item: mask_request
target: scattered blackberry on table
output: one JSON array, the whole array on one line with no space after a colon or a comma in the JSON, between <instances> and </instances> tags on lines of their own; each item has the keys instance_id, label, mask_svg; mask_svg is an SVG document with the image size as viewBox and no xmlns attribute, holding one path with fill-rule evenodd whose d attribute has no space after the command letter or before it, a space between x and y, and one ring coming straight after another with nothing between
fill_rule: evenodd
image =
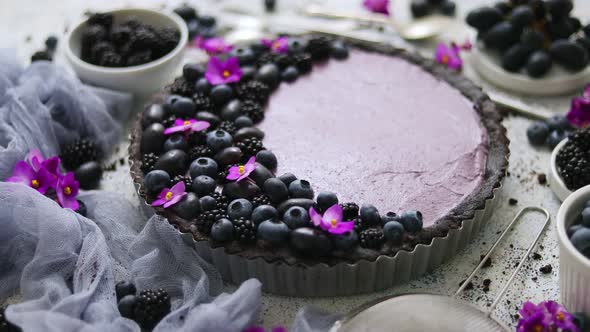
<instances>
[{"instance_id":1,"label":"scattered blackberry on table","mask_svg":"<svg viewBox=\"0 0 590 332\"><path fill-rule=\"evenodd\" d=\"M306 50L311 54L312 59L317 61L322 60L329 58L332 50L331 45L332 40L330 38L323 36L318 36L310 39L308 42Z\"/></svg>"},{"instance_id":2,"label":"scattered blackberry on table","mask_svg":"<svg viewBox=\"0 0 590 332\"><path fill-rule=\"evenodd\" d=\"M309 73L312 69L313 68L313 64L311 56L309 53L300 53L292 55L294 64L297 68L301 74Z\"/></svg>"},{"instance_id":3,"label":"scattered blackberry on table","mask_svg":"<svg viewBox=\"0 0 590 332\"><path fill-rule=\"evenodd\" d=\"M558 171L568 189L572 190L576 190L586 185L590 184L590 129L584 129L586 130L579 131L570 136L570 138L557 155L556 162Z\"/></svg>"},{"instance_id":4,"label":"scattered blackberry on table","mask_svg":"<svg viewBox=\"0 0 590 332\"><path fill-rule=\"evenodd\" d=\"M234 226L235 238L239 241L243 243L250 243L256 241L256 231L257 233L256 225L252 221L245 218L240 218L233 221Z\"/></svg>"},{"instance_id":5,"label":"scattered blackberry on table","mask_svg":"<svg viewBox=\"0 0 590 332\"><path fill-rule=\"evenodd\" d=\"M197 112L205 111L208 112L213 112L214 108L214 106L209 96L201 92L197 92L192 96L194 103L195 103Z\"/></svg>"},{"instance_id":6,"label":"scattered blackberry on table","mask_svg":"<svg viewBox=\"0 0 590 332\"><path fill-rule=\"evenodd\" d=\"M3 332L18 332L22 331L22 329L11 323L6 320L5 312L6 308L2 307L0 307L0 331Z\"/></svg>"},{"instance_id":7,"label":"scattered blackberry on table","mask_svg":"<svg viewBox=\"0 0 590 332\"><path fill-rule=\"evenodd\" d=\"M266 103L270 95L271 91L270 87L266 84L257 80L251 80L244 83L239 84L236 89L236 93L239 98L243 100L252 100L258 103L262 104Z\"/></svg>"},{"instance_id":8,"label":"scattered blackberry on table","mask_svg":"<svg viewBox=\"0 0 590 332\"><path fill-rule=\"evenodd\" d=\"M252 199L251 201L253 205L254 209L255 208L262 205L272 205L271 201L268 195L264 194L260 194Z\"/></svg>"},{"instance_id":9,"label":"scattered blackberry on table","mask_svg":"<svg viewBox=\"0 0 590 332\"><path fill-rule=\"evenodd\" d=\"M373 249L379 249L385 240L384 234L382 229L376 228L370 228L365 230L361 231L360 236L360 243L361 247Z\"/></svg>"},{"instance_id":10,"label":"scattered blackberry on table","mask_svg":"<svg viewBox=\"0 0 590 332\"><path fill-rule=\"evenodd\" d=\"M195 160L201 157L212 157L213 153L211 149L205 145L199 145L201 146L196 146L190 149L189 154L190 161L191 160Z\"/></svg>"},{"instance_id":11,"label":"scattered blackberry on table","mask_svg":"<svg viewBox=\"0 0 590 332\"><path fill-rule=\"evenodd\" d=\"M185 78L181 77L179 77L174 80L174 82L170 84L166 87L168 91L172 94L175 94L187 97L189 97L193 96L195 92L195 88L193 83L188 82Z\"/></svg>"},{"instance_id":12,"label":"scattered blackberry on table","mask_svg":"<svg viewBox=\"0 0 590 332\"><path fill-rule=\"evenodd\" d=\"M100 154L97 147L95 143L88 139L84 138L75 141L70 144L65 146L62 150L60 157L65 168L69 170L75 170L81 165L87 162L92 161L98 161L100 158Z\"/></svg>"},{"instance_id":13,"label":"scattered blackberry on table","mask_svg":"<svg viewBox=\"0 0 590 332\"><path fill-rule=\"evenodd\" d=\"M171 310L171 302L170 297L166 291L162 289L156 290L142 290L137 297L137 301L134 310L135 320L143 329L152 330Z\"/></svg>"},{"instance_id":14,"label":"scattered blackberry on table","mask_svg":"<svg viewBox=\"0 0 590 332\"><path fill-rule=\"evenodd\" d=\"M258 139L253 137L244 138L244 139L234 144L241 150L245 157L254 156L260 151L265 149L261 140Z\"/></svg>"},{"instance_id":15,"label":"scattered blackberry on table","mask_svg":"<svg viewBox=\"0 0 590 332\"><path fill-rule=\"evenodd\" d=\"M158 160L159 159L158 155L157 155L153 153L147 153L142 156L141 169L144 173L145 174L146 174L152 170L153 170L155 164Z\"/></svg>"},{"instance_id":16,"label":"scattered blackberry on table","mask_svg":"<svg viewBox=\"0 0 590 332\"><path fill-rule=\"evenodd\" d=\"M211 230L211 227L215 221L223 218L227 218L225 210L216 209L207 211L202 212L197 218L197 229L201 232L205 234L209 234Z\"/></svg>"},{"instance_id":17,"label":"scattered blackberry on table","mask_svg":"<svg viewBox=\"0 0 590 332\"><path fill-rule=\"evenodd\" d=\"M176 175L171 181L171 185L173 185L181 181L185 183L185 185L186 191L190 191L190 190L192 186L192 178L189 176L180 175Z\"/></svg>"},{"instance_id":18,"label":"scattered blackberry on table","mask_svg":"<svg viewBox=\"0 0 590 332\"><path fill-rule=\"evenodd\" d=\"M108 30L110 29L113 23L113 15L109 13L95 13L91 15L90 15L87 21L89 25L98 25L103 27Z\"/></svg>"},{"instance_id":19,"label":"scattered blackberry on table","mask_svg":"<svg viewBox=\"0 0 590 332\"><path fill-rule=\"evenodd\" d=\"M276 57L276 61L275 62L280 69L283 70L288 67L293 66L295 66L295 61L293 57L291 55L287 54L281 54Z\"/></svg>"},{"instance_id":20,"label":"scattered blackberry on table","mask_svg":"<svg viewBox=\"0 0 590 332\"><path fill-rule=\"evenodd\" d=\"M225 131L232 135L234 134L237 129L234 123L230 121L222 121L219 126L218 129L224 130Z\"/></svg>"},{"instance_id":21,"label":"scattered blackberry on table","mask_svg":"<svg viewBox=\"0 0 590 332\"><path fill-rule=\"evenodd\" d=\"M229 201L227 197L218 192L214 192L214 193L210 195L210 196L214 198L216 202L216 207L217 209L222 211L226 211L229 203Z\"/></svg>"},{"instance_id":22,"label":"scattered blackberry on table","mask_svg":"<svg viewBox=\"0 0 590 332\"><path fill-rule=\"evenodd\" d=\"M255 64L257 67L261 67L266 64L271 63L275 63L277 58L277 54L268 51L264 53L259 55L257 59Z\"/></svg>"},{"instance_id":23,"label":"scattered blackberry on table","mask_svg":"<svg viewBox=\"0 0 590 332\"><path fill-rule=\"evenodd\" d=\"M36 51L31 57L31 62L40 61L52 61L53 59L53 58L49 52L45 51Z\"/></svg>"},{"instance_id":24,"label":"scattered blackberry on table","mask_svg":"<svg viewBox=\"0 0 590 332\"><path fill-rule=\"evenodd\" d=\"M241 112L243 116L244 115L247 116L256 124L260 122L264 119L264 111L261 105L258 103L252 100L244 100L242 104Z\"/></svg>"},{"instance_id":25,"label":"scattered blackberry on table","mask_svg":"<svg viewBox=\"0 0 590 332\"><path fill-rule=\"evenodd\" d=\"M348 203L344 203L340 204L343 210L343 216L344 220L352 220L358 217L359 213L359 207L356 203L350 202Z\"/></svg>"}]
</instances>

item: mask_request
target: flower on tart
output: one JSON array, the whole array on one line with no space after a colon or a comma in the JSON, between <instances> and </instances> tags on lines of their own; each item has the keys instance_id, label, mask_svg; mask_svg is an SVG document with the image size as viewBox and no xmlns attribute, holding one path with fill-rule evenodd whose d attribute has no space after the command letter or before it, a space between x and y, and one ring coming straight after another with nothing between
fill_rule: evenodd
<instances>
[{"instance_id":1,"label":"flower on tart","mask_svg":"<svg viewBox=\"0 0 590 332\"><path fill-rule=\"evenodd\" d=\"M436 61L441 64L449 68L457 70L461 70L462 68L463 62L460 56L460 47L455 44L450 47L443 43L440 43L437 47L435 57Z\"/></svg>"},{"instance_id":2,"label":"flower on tart","mask_svg":"<svg viewBox=\"0 0 590 332\"><path fill-rule=\"evenodd\" d=\"M262 38L261 43L269 48L272 52L277 53L287 53L288 51L288 38L286 37L279 37L279 38L272 40L267 39L263 39Z\"/></svg>"},{"instance_id":3,"label":"flower on tart","mask_svg":"<svg viewBox=\"0 0 590 332\"><path fill-rule=\"evenodd\" d=\"M186 187L183 181L179 181L179 182L175 184L172 188L164 188L158 195L156 200L152 202L151 206L163 206L165 209L181 201L187 194L185 191Z\"/></svg>"},{"instance_id":4,"label":"flower on tart","mask_svg":"<svg viewBox=\"0 0 590 332\"><path fill-rule=\"evenodd\" d=\"M73 172L69 172L63 176L60 176L57 183L56 188L57 199L60 205L64 208L69 208L75 211L79 209L79 204L76 199L79 189L79 182L75 180L74 174Z\"/></svg>"},{"instance_id":5,"label":"flower on tart","mask_svg":"<svg viewBox=\"0 0 590 332\"><path fill-rule=\"evenodd\" d=\"M560 329L564 331L569 331L573 332L578 330L578 328L574 322L574 317L568 312L566 310L563 306L558 303L554 301L548 301L544 303L547 310L551 316L555 328Z\"/></svg>"},{"instance_id":6,"label":"flower on tart","mask_svg":"<svg viewBox=\"0 0 590 332\"><path fill-rule=\"evenodd\" d=\"M211 55L223 54L228 52L232 50L233 46L225 42L223 38L216 37L214 38L210 38L206 39L199 36L195 40L195 44L198 48L202 49Z\"/></svg>"},{"instance_id":7,"label":"flower on tart","mask_svg":"<svg viewBox=\"0 0 590 332\"><path fill-rule=\"evenodd\" d=\"M354 228L354 221L343 221L343 209L339 204L335 204L328 208L322 216L311 206L309 210L309 215L314 225L330 233L335 234L343 234L352 231Z\"/></svg>"},{"instance_id":8,"label":"flower on tart","mask_svg":"<svg viewBox=\"0 0 590 332\"><path fill-rule=\"evenodd\" d=\"M561 331L580 332L579 327L575 325L573 316L566 311L564 307L554 301L544 301L536 305L529 301L526 301L519 313L522 316L518 323L516 332L548 332Z\"/></svg>"},{"instance_id":9,"label":"flower on tart","mask_svg":"<svg viewBox=\"0 0 590 332\"><path fill-rule=\"evenodd\" d=\"M188 134L192 132L198 132L206 129L210 127L210 123L206 121L200 121L193 119L184 120L180 119L176 119L172 127L168 128L164 130L164 135L168 135L179 132L184 132Z\"/></svg>"},{"instance_id":10,"label":"flower on tart","mask_svg":"<svg viewBox=\"0 0 590 332\"><path fill-rule=\"evenodd\" d=\"M237 57L230 57L224 62L216 57L211 57L207 65L207 69L205 75L205 77L210 84L215 85L231 83L239 81L242 75L242 71L239 64Z\"/></svg>"},{"instance_id":11,"label":"flower on tart","mask_svg":"<svg viewBox=\"0 0 590 332\"><path fill-rule=\"evenodd\" d=\"M54 187L56 185L57 179L53 174L44 167L40 167L37 171L25 161L21 160L16 163L13 171L13 175L6 180L6 182L21 183L33 188L43 194L49 189Z\"/></svg>"},{"instance_id":12,"label":"flower on tart","mask_svg":"<svg viewBox=\"0 0 590 332\"><path fill-rule=\"evenodd\" d=\"M586 127L590 125L590 83L585 88L583 93L581 97L574 97L571 102L571 106L569 111L566 116L569 123L573 126L578 128L582 128Z\"/></svg>"},{"instance_id":13,"label":"flower on tart","mask_svg":"<svg viewBox=\"0 0 590 332\"><path fill-rule=\"evenodd\" d=\"M226 177L227 180L234 180L238 182L248 177L256 168L255 157L253 156L248 160L246 164L242 165L234 166L230 167L228 175Z\"/></svg>"},{"instance_id":14,"label":"flower on tart","mask_svg":"<svg viewBox=\"0 0 590 332\"><path fill-rule=\"evenodd\" d=\"M389 11L388 8L389 4L389 0L364 0L363 2L363 6L370 11L376 13L384 14L385 15L389 15Z\"/></svg>"}]
</instances>

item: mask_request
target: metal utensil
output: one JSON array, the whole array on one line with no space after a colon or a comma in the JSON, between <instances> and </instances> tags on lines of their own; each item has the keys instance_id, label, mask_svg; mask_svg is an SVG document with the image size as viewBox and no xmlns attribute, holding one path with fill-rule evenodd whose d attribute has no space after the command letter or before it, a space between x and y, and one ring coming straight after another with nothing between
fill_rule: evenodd
<instances>
[{"instance_id":1,"label":"metal utensil","mask_svg":"<svg viewBox=\"0 0 590 332\"><path fill-rule=\"evenodd\" d=\"M302 13L307 16L320 17L332 19L348 19L360 22L375 23L391 26L403 39L414 41L428 39L438 35L454 22L449 18L442 15L431 15L425 18L415 19L408 23L402 24L389 17L380 15L367 15L344 12L335 12L323 10L319 5L310 5L303 8Z\"/></svg>"},{"instance_id":2,"label":"metal utensil","mask_svg":"<svg viewBox=\"0 0 590 332\"><path fill-rule=\"evenodd\" d=\"M378 300L365 305L355 310L343 319L336 322L331 330L340 332L377 331L416 332L428 331L451 332L470 331L487 332L508 331L507 326L490 316L524 264L537 243L549 222L550 216L547 210L539 207L524 207L513 219L496 241L479 264L452 297L443 295L423 294L409 294L399 295ZM515 223L519 221L527 212L539 212L545 215L545 220L540 230L524 256L489 308L483 311L471 303L456 299L482 267Z\"/></svg>"}]
</instances>

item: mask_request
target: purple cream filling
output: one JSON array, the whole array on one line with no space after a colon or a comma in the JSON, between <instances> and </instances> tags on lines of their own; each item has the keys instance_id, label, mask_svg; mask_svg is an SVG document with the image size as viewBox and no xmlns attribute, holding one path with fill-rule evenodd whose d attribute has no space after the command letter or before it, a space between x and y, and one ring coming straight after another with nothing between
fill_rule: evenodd
<instances>
[{"instance_id":1,"label":"purple cream filling","mask_svg":"<svg viewBox=\"0 0 590 332\"><path fill-rule=\"evenodd\" d=\"M311 74L298 79L294 85L284 84L271 97L261 129L266 133L264 144L277 155L279 162L278 174L289 172L310 181L315 192L329 191L336 192L341 202L371 203L382 212L415 209L424 213L424 226L429 226L445 215L476 189L482 181L488 152L486 130L482 127L479 116L473 109L473 104L457 90L418 67L402 59L354 50L346 61L332 61L322 66L316 66Z\"/></svg>"}]
</instances>

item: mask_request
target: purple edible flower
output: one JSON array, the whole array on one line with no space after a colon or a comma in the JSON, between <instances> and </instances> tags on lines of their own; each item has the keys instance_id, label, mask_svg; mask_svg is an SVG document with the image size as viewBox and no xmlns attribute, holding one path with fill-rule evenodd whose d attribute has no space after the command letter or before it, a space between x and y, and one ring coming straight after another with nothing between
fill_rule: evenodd
<instances>
[{"instance_id":1,"label":"purple edible flower","mask_svg":"<svg viewBox=\"0 0 590 332\"><path fill-rule=\"evenodd\" d=\"M545 314L541 311L539 311L526 318L521 318L518 323L517 328L517 332L551 332L551 330L545 321Z\"/></svg>"},{"instance_id":2,"label":"purple edible flower","mask_svg":"<svg viewBox=\"0 0 590 332\"><path fill-rule=\"evenodd\" d=\"M310 207L309 212L310 217L314 225L321 228L326 231L333 234L341 234L349 232L354 229L354 221L342 221L343 217L343 209L339 204L335 204L326 210L322 217L313 207Z\"/></svg>"},{"instance_id":3,"label":"purple edible flower","mask_svg":"<svg viewBox=\"0 0 590 332\"><path fill-rule=\"evenodd\" d=\"M26 185L35 189L39 192L43 194L50 188L52 188L55 186L57 179L54 175L49 172L46 168L42 167L37 171L30 165L26 162L21 160L16 163L13 172L13 176L9 177L5 182L21 183Z\"/></svg>"},{"instance_id":4,"label":"purple edible flower","mask_svg":"<svg viewBox=\"0 0 590 332\"><path fill-rule=\"evenodd\" d=\"M248 177L256 168L255 161L255 157L251 157L247 162L246 164L237 166L233 166L229 169L229 173L226 177L227 180L234 180L238 182Z\"/></svg>"},{"instance_id":5,"label":"purple edible flower","mask_svg":"<svg viewBox=\"0 0 590 332\"><path fill-rule=\"evenodd\" d=\"M573 126L578 128L582 128L586 127L590 125L590 84L585 87L582 97L577 97L573 98L571 102L571 106L570 110L566 116L569 123Z\"/></svg>"},{"instance_id":6,"label":"purple edible flower","mask_svg":"<svg viewBox=\"0 0 590 332\"><path fill-rule=\"evenodd\" d=\"M548 301L544 303L551 317L554 327L565 331L576 332L580 331L576 325L575 325L573 316L568 312L567 312L563 306L554 301Z\"/></svg>"},{"instance_id":7,"label":"purple edible flower","mask_svg":"<svg viewBox=\"0 0 590 332\"><path fill-rule=\"evenodd\" d=\"M177 183L171 188L165 188L159 193L157 197L158 199L151 203L152 206L162 206L162 204L165 209L179 202L183 197L187 195L185 191L185 185L183 181Z\"/></svg>"},{"instance_id":8,"label":"purple edible flower","mask_svg":"<svg viewBox=\"0 0 590 332\"><path fill-rule=\"evenodd\" d=\"M210 127L210 123L206 121L200 121L193 119L184 120L180 119L176 119L173 126L164 130L164 134L168 135L179 132L184 132L188 134L192 132L196 132L204 130Z\"/></svg>"},{"instance_id":9,"label":"purple edible flower","mask_svg":"<svg viewBox=\"0 0 590 332\"><path fill-rule=\"evenodd\" d=\"M61 162L60 158L56 156L45 160L40 151L36 149L29 152L25 157L25 161L31 166L32 166L33 170L38 171L42 168L44 168L52 174L57 177L59 174L59 166Z\"/></svg>"},{"instance_id":10,"label":"purple edible flower","mask_svg":"<svg viewBox=\"0 0 590 332\"><path fill-rule=\"evenodd\" d=\"M233 46L224 42L223 38L218 37L205 39L199 36L195 40L195 44L200 48L206 51L210 55L223 54L228 52L232 50Z\"/></svg>"},{"instance_id":11,"label":"purple edible flower","mask_svg":"<svg viewBox=\"0 0 590 332\"><path fill-rule=\"evenodd\" d=\"M76 199L79 189L79 182L75 180L74 173L70 172L59 178L56 189L57 198L60 205L64 208L69 208L73 210L78 210L79 204Z\"/></svg>"},{"instance_id":12,"label":"purple edible flower","mask_svg":"<svg viewBox=\"0 0 590 332\"><path fill-rule=\"evenodd\" d=\"M264 327L258 326L252 326L242 331L245 332L265 332L265 331ZM271 330L271 332L287 332L287 330L286 328L281 326L276 326L278 327L273 327Z\"/></svg>"},{"instance_id":13,"label":"purple edible flower","mask_svg":"<svg viewBox=\"0 0 590 332\"><path fill-rule=\"evenodd\" d=\"M261 43L271 49L272 52L277 53L287 53L288 51L288 38L286 37L280 37L274 40L264 39L263 40L262 38Z\"/></svg>"},{"instance_id":14,"label":"purple edible flower","mask_svg":"<svg viewBox=\"0 0 590 332\"><path fill-rule=\"evenodd\" d=\"M536 305L529 301L526 301L519 312L521 316L517 326L517 332L550 332L561 331L580 332L579 328L575 325L573 316L566 311L564 307L554 301L544 301Z\"/></svg>"},{"instance_id":15,"label":"purple edible flower","mask_svg":"<svg viewBox=\"0 0 590 332\"><path fill-rule=\"evenodd\" d=\"M459 54L459 48L456 44L451 46L450 49L445 43L440 43L437 47L436 53L435 57L437 62L446 66L452 69L461 70L463 62Z\"/></svg>"},{"instance_id":16,"label":"purple edible flower","mask_svg":"<svg viewBox=\"0 0 590 332\"><path fill-rule=\"evenodd\" d=\"M389 16L389 9L388 11L389 4L389 0L364 0L363 2L363 6L370 11L376 13L384 14Z\"/></svg>"},{"instance_id":17,"label":"purple edible flower","mask_svg":"<svg viewBox=\"0 0 590 332\"><path fill-rule=\"evenodd\" d=\"M225 62L222 61L216 57L211 57L208 63L207 68L205 75L206 79L210 84L215 85L237 82L239 81L242 75L242 71L237 58L233 57L228 58Z\"/></svg>"}]
</instances>

